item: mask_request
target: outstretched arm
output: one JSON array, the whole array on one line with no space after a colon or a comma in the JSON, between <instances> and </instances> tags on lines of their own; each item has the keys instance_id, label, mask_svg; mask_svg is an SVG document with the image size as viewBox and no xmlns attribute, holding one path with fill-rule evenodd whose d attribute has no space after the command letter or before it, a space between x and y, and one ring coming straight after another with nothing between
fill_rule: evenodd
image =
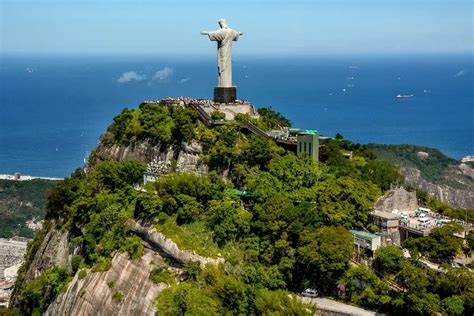
<instances>
[{"instance_id":1,"label":"outstretched arm","mask_svg":"<svg viewBox=\"0 0 474 316\"><path fill-rule=\"evenodd\" d=\"M210 32L202 31L199 33L202 35L208 35L209 33Z\"/></svg>"}]
</instances>

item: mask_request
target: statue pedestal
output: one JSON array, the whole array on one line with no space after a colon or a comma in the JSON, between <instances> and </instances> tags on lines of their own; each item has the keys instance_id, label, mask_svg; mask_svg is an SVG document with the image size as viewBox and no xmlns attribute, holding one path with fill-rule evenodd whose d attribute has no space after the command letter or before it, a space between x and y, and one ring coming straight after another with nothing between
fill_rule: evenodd
<instances>
[{"instance_id":1,"label":"statue pedestal","mask_svg":"<svg viewBox=\"0 0 474 316\"><path fill-rule=\"evenodd\" d=\"M214 90L214 102L217 103L235 103L236 97L236 87L215 87Z\"/></svg>"}]
</instances>

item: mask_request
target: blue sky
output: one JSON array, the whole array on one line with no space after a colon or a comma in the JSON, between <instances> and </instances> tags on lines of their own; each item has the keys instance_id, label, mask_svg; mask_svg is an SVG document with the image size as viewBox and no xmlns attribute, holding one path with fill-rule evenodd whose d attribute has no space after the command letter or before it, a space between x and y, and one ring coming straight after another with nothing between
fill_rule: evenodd
<instances>
[{"instance_id":1,"label":"blue sky","mask_svg":"<svg viewBox=\"0 0 474 316\"><path fill-rule=\"evenodd\" d=\"M293 0L280 1L236 0L198 0L192 1L150 0L0 0L0 52L96 53L206 54L210 51L211 44L206 37L199 35L199 31L217 29L217 19L222 17L227 19L231 27L245 33L235 48L241 54L300 54L304 55L358 53L424 53L474 51L473 0L467 0Z\"/></svg>"}]
</instances>

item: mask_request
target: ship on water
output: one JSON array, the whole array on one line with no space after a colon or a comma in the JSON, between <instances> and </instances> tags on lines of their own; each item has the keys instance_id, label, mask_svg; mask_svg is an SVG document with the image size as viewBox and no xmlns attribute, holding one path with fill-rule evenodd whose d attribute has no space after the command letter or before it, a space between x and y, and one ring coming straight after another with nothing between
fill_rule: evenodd
<instances>
[{"instance_id":1,"label":"ship on water","mask_svg":"<svg viewBox=\"0 0 474 316\"><path fill-rule=\"evenodd\" d=\"M398 99L408 99L413 97L414 96L413 94L407 95L398 94L396 97Z\"/></svg>"}]
</instances>

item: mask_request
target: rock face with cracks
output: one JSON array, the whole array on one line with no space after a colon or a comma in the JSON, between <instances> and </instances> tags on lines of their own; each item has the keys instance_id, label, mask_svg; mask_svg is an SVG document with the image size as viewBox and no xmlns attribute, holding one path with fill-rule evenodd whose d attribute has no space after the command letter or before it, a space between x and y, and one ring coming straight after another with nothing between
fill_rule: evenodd
<instances>
[{"instance_id":1,"label":"rock face with cracks","mask_svg":"<svg viewBox=\"0 0 474 316\"><path fill-rule=\"evenodd\" d=\"M177 245L172 240L168 238L163 234L159 232L152 228L145 227L134 221L130 221L130 224L134 232L165 256L166 256L181 264L191 261L195 261L200 263L201 267L204 267L208 264L217 265L225 260L222 258L215 259L201 256L195 253L179 249Z\"/></svg>"},{"instance_id":2,"label":"rock face with cracks","mask_svg":"<svg viewBox=\"0 0 474 316\"><path fill-rule=\"evenodd\" d=\"M110 160L123 161L138 160L147 164L149 171L158 175L167 173L172 171L181 172L191 172L199 174L204 174L208 172L208 168L198 156L202 151L201 146L195 143L189 144L184 143L176 147L161 143L153 143L147 140L141 141L129 145L118 144L108 145L101 140L91 155L91 162ZM92 167L90 162L86 167L86 171Z\"/></svg>"},{"instance_id":3,"label":"rock face with cracks","mask_svg":"<svg viewBox=\"0 0 474 316\"><path fill-rule=\"evenodd\" d=\"M163 234L148 226L143 226L133 220L130 224L132 231L141 237L146 246L144 254L140 259L134 260L129 259L127 253L116 253L112 259L112 266L108 271L100 272L93 272L89 269L85 278L80 279L77 272L67 287L49 306L45 314L50 315L154 315L156 310L153 304L157 294L168 286L164 283L156 284L149 280L150 273L153 268L163 262L163 256L177 264L177 270L182 272L180 266L189 261L197 261L202 266L223 262L223 258L207 258L192 252L179 249L177 245ZM146 140L127 145L119 144L107 144L101 139L93 152L85 168L86 173L92 169L97 162L108 160L123 161L138 160L148 164L148 171L158 176L170 172L191 172L199 174L206 174L208 169L199 156L202 151L201 145L195 143L173 146L160 143L154 143ZM64 231L54 228L54 221L52 226L45 228L45 235L33 257L25 266L25 273L18 281L11 299L10 306L17 306L20 299L20 290L22 285L40 275L45 271L56 265L70 270L72 257L75 253L75 249L68 231ZM114 293L120 293L114 297Z\"/></svg>"},{"instance_id":4,"label":"rock face with cracks","mask_svg":"<svg viewBox=\"0 0 474 316\"><path fill-rule=\"evenodd\" d=\"M101 272L92 272L88 270L85 278L79 280L79 272L75 275L65 292L61 293L48 308L45 315L151 315L155 315L156 311L154 300L158 293L169 286L164 283L156 284L149 280L150 273L155 266L163 264L163 259L154 251L145 248L144 254L140 259L134 260L129 259L127 253L118 253L113 256L111 268L107 271ZM122 293L123 297L119 298L115 293Z\"/></svg>"},{"instance_id":5,"label":"rock face with cracks","mask_svg":"<svg viewBox=\"0 0 474 316\"><path fill-rule=\"evenodd\" d=\"M467 189L458 189L447 185L435 184L426 180L422 177L421 173L417 168L402 167L401 172L404 176L407 184L419 189L423 190L436 197L442 202L454 207L463 208L474 208L474 191ZM464 173L471 172L472 169L466 171L467 167L464 167Z\"/></svg>"},{"instance_id":6,"label":"rock face with cracks","mask_svg":"<svg viewBox=\"0 0 474 316\"><path fill-rule=\"evenodd\" d=\"M378 201L376 202L375 209L380 211L391 212L394 210L398 210L400 212L407 212L416 210L418 206L417 200L415 192L409 192L402 188L397 188L387 192L384 196L380 197Z\"/></svg>"}]
</instances>

